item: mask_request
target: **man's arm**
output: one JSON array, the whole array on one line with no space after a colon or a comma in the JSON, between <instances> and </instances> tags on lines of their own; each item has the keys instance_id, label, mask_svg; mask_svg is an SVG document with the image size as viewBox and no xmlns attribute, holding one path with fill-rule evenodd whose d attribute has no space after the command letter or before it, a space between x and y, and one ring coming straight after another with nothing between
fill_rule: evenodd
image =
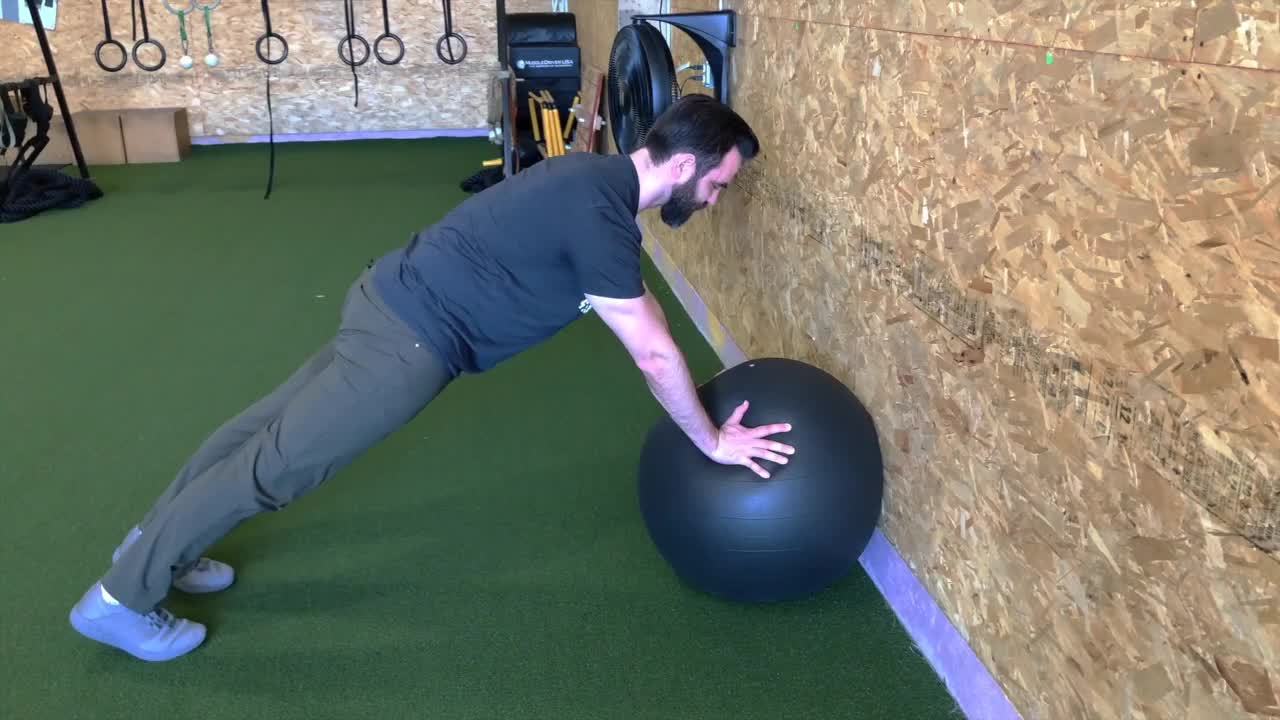
<instances>
[{"instance_id":1,"label":"man's arm","mask_svg":"<svg viewBox=\"0 0 1280 720\"><path fill-rule=\"evenodd\" d=\"M647 290L643 296L630 299L614 299L588 295L588 299L599 316L619 338L634 360L657 400L701 452L710 457L718 449L719 429L707 414L696 393L696 388L684 357L672 337L664 314L658 302Z\"/></svg>"}]
</instances>

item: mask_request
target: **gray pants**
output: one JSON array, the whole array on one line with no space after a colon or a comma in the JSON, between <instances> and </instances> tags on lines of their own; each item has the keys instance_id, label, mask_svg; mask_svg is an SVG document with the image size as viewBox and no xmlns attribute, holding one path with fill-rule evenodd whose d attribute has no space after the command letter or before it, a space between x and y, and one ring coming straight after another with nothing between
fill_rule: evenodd
<instances>
[{"instance_id":1,"label":"gray pants","mask_svg":"<svg viewBox=\"0 0 1280 720\"><path fill-rule=\"evenodd\" d=\"M366 270L351 287L343 304L339 332L282 385L215 431L190 459L141 522L142 533L102 579L105 589L126 607L147 614L165 598L174 579L194 565L204 551L245 520L260 512L278 510L320 485L367 450L413 419L453 379L424 343L385 306L372 284L372 271Z\"/></svg>"}]
</instances>

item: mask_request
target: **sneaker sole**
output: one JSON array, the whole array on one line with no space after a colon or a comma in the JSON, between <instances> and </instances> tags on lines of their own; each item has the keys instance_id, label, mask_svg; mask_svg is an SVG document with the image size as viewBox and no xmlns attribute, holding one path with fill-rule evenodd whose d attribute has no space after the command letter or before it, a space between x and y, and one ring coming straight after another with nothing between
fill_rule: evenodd
<instances>
[{"instance_id":1,"label":"sneaker sole","mask_svg":"<svg viewBox=\"0 0 1280 720\"><path fill-rule=\"evenodd\" d=\"M191 582L184 582L181 580L174 581L172 588L188 594L209 594L219 592L230 588L234 583L234 577L229 582L207 585L202 585Z\"/></svg>"},{"instance_id":2,"label":"sneaker sole","mask_svg":"<svg viewBox=\"0 0 1280 720\"><path fill-rule=\"evenodd\" d=\"M135 651L115 643L102 634L95 630L96 623L82 616L78 611L73 609L69 616L70 623L75 630L85 637L100 643L117 649L139 659L149 662L163 662L175 659L193 651L203 643L207 635L207 630L202 628L199 632L199 639L188 649L175 654L154 653L141 650Z\"/></svg>"}]
</instances>

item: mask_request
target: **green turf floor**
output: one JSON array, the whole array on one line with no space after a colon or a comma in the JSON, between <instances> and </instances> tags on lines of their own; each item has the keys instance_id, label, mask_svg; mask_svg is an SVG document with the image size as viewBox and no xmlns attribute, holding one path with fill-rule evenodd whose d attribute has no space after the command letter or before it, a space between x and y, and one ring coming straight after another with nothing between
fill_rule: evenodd
<instances>
[{"instance_id":1,"label":"green turf floor","mask_svg":"<svg viewBox=\"0 0 1280 720\"><path fill-rule=\"evenodd\" d=\"M618 344L594 316L485 376L465 378L446 391L422 416L319 489L282 512L257 516L219 543L210 553L237 566L238 585L218 596L172 598L172 609L211 626L205 646L176 662L151 666L79 638L66 623L68 608L105 568L113 547L208 432L282 379L333 331L342 294L366 261L391 249L464 197L457 184L495 151L476 139L281 146L274 196L265 202L266 146L202 148L181 165L98 169L96 177L107 196L89 206L0 227L0 377L0 527L4 537L0 605L0 717L18 720L89 718L440 718L455 719L948 718L959 714L862 571L812 601L748 608L711 599L679 586L648 541L635 504L633 470L644 432L660 411ZM699 380L718 371L716 358L650 266L649 270Z\"/></svg>"}]
</instances>

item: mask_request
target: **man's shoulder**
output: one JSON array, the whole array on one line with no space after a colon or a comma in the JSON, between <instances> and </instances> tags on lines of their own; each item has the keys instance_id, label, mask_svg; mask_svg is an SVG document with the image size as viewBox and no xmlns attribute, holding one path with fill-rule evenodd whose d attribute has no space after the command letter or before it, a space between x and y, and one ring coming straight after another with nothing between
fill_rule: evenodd
<instances>
[{"instance_id":1,"label":"man's shoulder","mask_svg":"<svg viewBox=\"0 0 1280 720\"><path fill-rule=\"evenodd\" d=\"M515 176L533 179L555 179L564 180L580 178L589 181L610 172L613 157L594 153L579 152L545 158L523 170Z\"/></svg>"},{"instance_id":2,"label":"man's shoulder","mask_svg":"<svg viewBox=\"0 0 1280 720\"><path fill-rule=\"evenodd\" d=\"M605 191L616 189L626 192L633 191L638 192L639 181L633 165L626 156L579 152L547 159L538 164L546 166L548 177L581 185L585 188L593 188ZM530 169L537 169L537 165Z\"/></svg>"},{"instance_id":3,"label":"man's shoulder","mask_svg":"<svg viewBox=\"0 0 1280 720\"><path fill-rule=\"evenodd\" d=\"M582 173L583 180L576 189L582 209L605 223L614 224L622 223L629 229L639 211L639 181L633 166L625 156L606 156L581 153L594 159L585 163L591 172Z\"/></svg>"}]
</instances>

